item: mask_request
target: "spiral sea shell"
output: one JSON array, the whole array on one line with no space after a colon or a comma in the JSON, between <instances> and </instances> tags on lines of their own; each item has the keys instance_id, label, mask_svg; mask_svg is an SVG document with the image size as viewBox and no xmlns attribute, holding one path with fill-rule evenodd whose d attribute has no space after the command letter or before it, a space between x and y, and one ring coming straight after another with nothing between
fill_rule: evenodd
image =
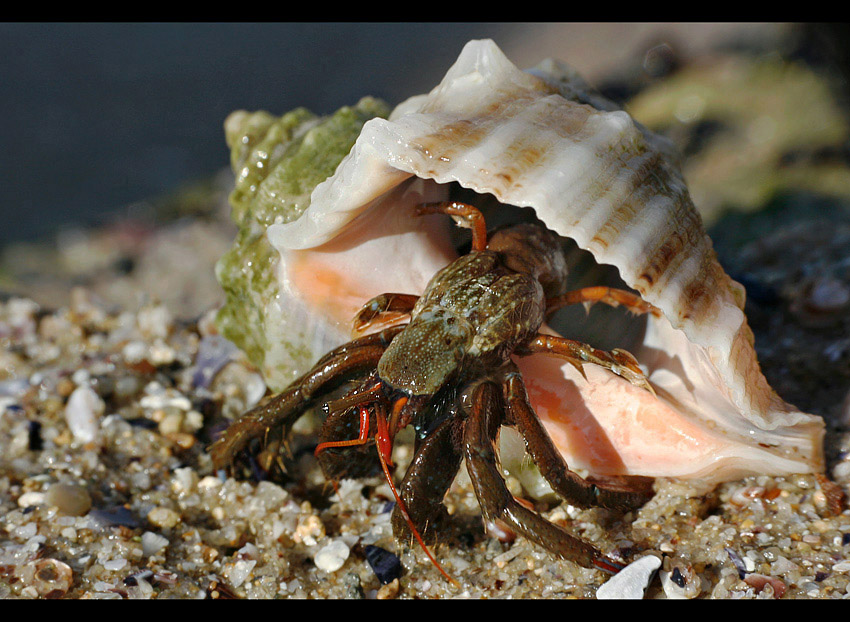
<instances>
[{"instance_id":1,"label":"spiral sea shell","mask_svg":"<svg viewBox=\"0 0 850 622\"><path fill-rule=\"evenodd\" d=\"M276 271L290 336L318 356L330 345L346 341L351 317L366 299L383 292L420 293L432 274L456 255L449 241L449 224L444 216L413 218L412 207L419 202L445 199L456 185L508 205L531 209L545 225L592 254L597 263L615 266L626 284L663 311L663 317L648 317L644 339L632 350L656 390L657 398L600 369L587 368L586 381L569 365L537 355L520 361L535 408L570 465L598 474L626 473L699 478L713 482L755 473L780 473L822 471L823 420L798 411L775 394L760 371L743 308L746 292L720 268L668 141L647 131L590 88L566 66L550 60L527 72L517 69L490 40L469 42L436 89L401 103L387 119L373 118L364 124L353 147L331 176L314 188L307 209L297 219L268 226L268 239L281 255ZM306 330L296 319L308 315L313 319Z\"/></svg>"}]
</instances>

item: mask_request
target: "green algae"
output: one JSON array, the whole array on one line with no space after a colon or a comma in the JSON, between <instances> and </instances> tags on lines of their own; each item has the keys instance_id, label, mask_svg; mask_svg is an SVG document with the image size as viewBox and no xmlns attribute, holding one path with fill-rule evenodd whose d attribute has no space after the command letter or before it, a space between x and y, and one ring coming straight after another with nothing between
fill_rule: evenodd
<instances>
[{"instance_id":1,"label":"green algae","mask_svg":"<svg viewBox=\"0 0 850 622\"><path fill-rule=\"evenodd\" d=\"M280 305L280 291L276 273L279 256L265 235L268 225L296 220L309 205L312 189L334 173L339 164L352 148L365 122L374 117L387 118L390 108L382 101L368 97L360 100L355 106L345 107L326 117L320 117L301 107L278 117L264 111L254 112L238 111L231 114L225 124L226 141L231 151L231 163L236 179L230 198L232 208L231 217L238 230L233 246L216 264L216 275L227 299L215 318L219 332L244 351L251 362L261 370L269 386L274 390L282 390L307 365L312 354L292 330L289 312Z\"/></svg>"}]
</instances>

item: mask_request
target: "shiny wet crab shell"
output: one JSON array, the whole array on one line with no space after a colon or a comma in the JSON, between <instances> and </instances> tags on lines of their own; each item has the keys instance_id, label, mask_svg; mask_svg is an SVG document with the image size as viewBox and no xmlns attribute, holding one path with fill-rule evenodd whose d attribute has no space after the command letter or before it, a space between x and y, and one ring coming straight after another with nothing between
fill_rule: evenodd
<instances>
[{"instance_id":1,"label":"shiny wet crab shell","mask_svg":"<svg viewBox=\"0 0 850 622\"><path fill-rule=\"evenodd\" d=\"M536 356L519 360L534 407L570 465L598 475L625 473L698 478L713 482L756 473L776 474L821 471L823 420L801 412L778 397L760 371L743 308L745 291L720 268L667 141L638 127L627 114L591 90L565 66L549 60L528 73L518 70L490 40L469 42L437 88L400 104L389 118L367 121L355 145L333 175L314 189L309 207L296 221L269 226L268 238L281 254L279 278L286 296L325 319L326 342L345 342L351 317L368 298L383 292L421 293L430 277L454 257L442 217L414 218L412 207L420 201L445 199L450 181L481 194L491 193L503 204L532 208L545 225L591 253L598 263L614 265L626 283L663 311L663 318L649 317L644 342L634 352L657 392L656 397L603 370L586 365L587 381L562 361Z\"/></svg>"}]
</instances>

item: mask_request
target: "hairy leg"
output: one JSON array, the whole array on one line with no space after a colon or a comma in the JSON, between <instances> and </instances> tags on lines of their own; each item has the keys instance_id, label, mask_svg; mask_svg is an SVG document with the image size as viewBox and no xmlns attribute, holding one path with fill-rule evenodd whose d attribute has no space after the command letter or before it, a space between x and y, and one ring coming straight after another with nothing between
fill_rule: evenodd
<instances>
[{"instance_id":1,"label":"hairy leg","mask_svg":"<svg viewBox=\"0 0 850 622\"><path fill-rule=\"evenodd\" d=\"M474 389L471 411L465 425L463 444L467 468L476 494L485 516L490 520L501 520L512 529L563 558L587 567L593 567L613 573L622 568L622 564L606 557L595 547L571 534L520 504L509 492L499 470L495 444L499 429L504 417L501 389L493 382L484 382Z\"/></svg>"},{"instance_id":2,"label":"hairy leg","mask_svg":"<svg viewBox=\"0 0 850 622\"><path fill-rule=\"evenodd\" d=\"M323 423L315 453L326 479L332 482L345 478L356 478L375 474L381 467L372 448L374 444L369 432L375 428L374 402L382 398L381 386L376 370L370 374L355 388L339 399L324 405L327 415Z\"/></svg>"},{"instance_id":3,"label":"hairy leg","mask_svg":"<svg viewBox=\"0 0 850 622\"><path fill-rule=\"evenodd\" d=\"M516 350L516 354L523 356L538 353L556 356L565 360L575 367L584 377L583 363L592 363L602 367L627 380L632 384L643 388L654 394L654 390L632 354L625 350L615 349L608 352L594 348L587 344L557 336L542 334L538 334L536 337Z\"/></svg>"},{"instance_id":4,"label":"hairy leg","mask_svg":"<svg viewBox=\"0 0 850 622\"><path fill-rule=\"evenodd\" d=\"M656 316L660 316L661 312L657 307L645 301L637 295L625 290L603 286L592 286L571 291L547 300L546 316L548 317L557 310L563 307L580 303L588 305L598 302L602 302L611 306L623 306L633 313L638 314L651 313Z\"/></svg>"},{"instance_id":5,"label":"hairy leg","mask_svg":"<svg viewBox=\"0 0 850 622\"><path fill-rule=\"evenodd\" d=\"M626 511L639 507L648 501L653 495L652 478L638 476L618 478L617 483L608 485L582 478L570 470L534 411L529 401L522 377L514 366L505 376L502 388L508 415L524 439L528 453L554 491L571 504L583 507L599 506L620 511Z\"/></svg>"},{"instance_id":6,"label":"hairy leg","mask_svg":"<svg viewBox=\"0 0 850 622\"><path fill-rule=\"evenodd\" d=\"M431 432L419 445L414 458L397 490L406 508L408 514L416 530L425 538L432 534L431 526L445 513L443 499L458 471L463 458L462 444L463 421L459 416L449 415L446 420ZM405 538L412 539L410 528L401 510L397 505L392 514L393 531L397 539Z\"/></svg>"},{"instance_id":7,"label":"hairy leg","mask_svg":"<svg viewBox=\"0 0 850 622\"><path fill-rule=\"evenodd\" d=\"M309 371L294 382L282 392L244 414L229 427L223 436L209 448L216 469L229 467L239 453L243 451L253 439L260 438L271 440L277 447L285 439L292 425L302 414L320 398L349 381L375 368L388 343L401 327L389 329L340 346L326 355Z\"/></svg>"}]
</instances>

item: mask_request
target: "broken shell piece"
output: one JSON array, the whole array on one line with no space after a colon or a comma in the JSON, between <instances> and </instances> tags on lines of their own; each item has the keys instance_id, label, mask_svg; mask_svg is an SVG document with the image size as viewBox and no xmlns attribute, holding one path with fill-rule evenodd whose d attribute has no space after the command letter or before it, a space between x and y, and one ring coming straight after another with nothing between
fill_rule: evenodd
<instances>
[{"instance_id":1,"label":"broken shell piece","mask_svg":"<svg viewBox=\"0 0 850 622\"><path fill-rule=\"evenodd\" d=\"M570 465L597 475L631 474L699 478L711 483L750 474L822 471L823 420L801 412L778 397L760 371L743 310L745 290L723 272L692 203L669 142L636 125L628 115L596 93L564 65L548 60L527 73L514 67L491 40L469 42L442 82L430 92L402 102L388 117L367 120L352 149L331 176L313 189L309 206L297 219L268 227L268 239L281 255L277 274L283 294L277 303L311 318L312 334L335 335L330 341L343 342L359 304L382 292L420 293L433 273L456 256L440 217L414 218L412 208L418 202L444 199L455 184L506 205L531 208L545 225L590 252L599 264L615 265L625 283L664 313L662 317L648 316L643 342L631 350L645 370L657 396L594 366L585 366L586 380L571 365L538 355L518 360L536 411ZM304 333L298 343L312 343Z\"/></svg>"},{"instance_id":2,"label":"broken shell piece","mask_svg":"<svg viewBox=\"0 0 850 622\"><path fill-rule=\"evenodd\" d=\"M596 596L598 600L619 599L642 599L646 589L662 563L661 559L654 555L646 555L628 565L610 579L597 590Z\"/></svg>"}]
</instances>

